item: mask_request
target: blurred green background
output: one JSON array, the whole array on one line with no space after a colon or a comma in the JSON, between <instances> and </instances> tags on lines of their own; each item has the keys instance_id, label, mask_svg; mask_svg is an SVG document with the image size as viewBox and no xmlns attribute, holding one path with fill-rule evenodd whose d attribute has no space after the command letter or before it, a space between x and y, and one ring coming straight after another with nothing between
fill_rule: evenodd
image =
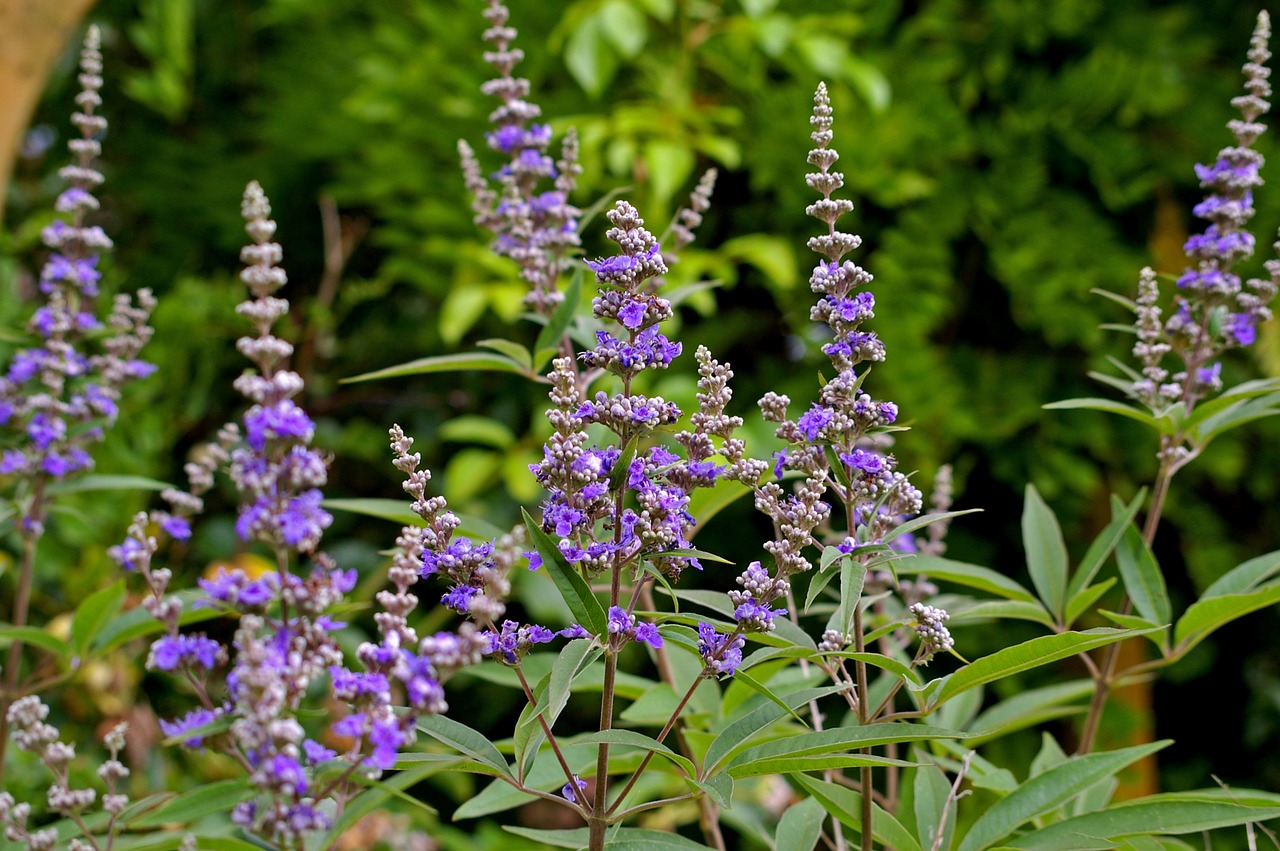
<instances>
[{"instance_id":1,"label":"blurred green background","mask_svg":"<svg viewBox=\"0 0 1280 851\"><path fill-rule=\"evenodd\" d=\"M816 393L820 344L809 321L807 189L803 179L812 91L820 78L831 88L847 195L858 207L842 224L865 238L854 258L877 276L875 328L890 351L867 385L913 425L894 450L925 487L940 464L955 464L959 506L986 509L955 524L950 557L1022 571L1018 523L1024 484L1032 481L1061 515L1076 556L1108 518L1108 492L1130 496L1154 474L1153 438L1131 423L1091 412L1041 412L1049 400L1107 393L1085 374L1127 354L1128 338L1098 327L1131 319L1090 288L1131 293L1142 265L1177 274L1198 191L1191 168L1231 141L1225 126L1257 8L1237 0L924 2L789 0L510 0L534 97L557 132L576 125L583 142L580 206L619 185L659 232L707 166L720 169L712 211L669 281L719 280L721 286L690 301L678 318L687 360L657 383L668 398L693 401L692 349L701 342L735 367L736 405L765 452L774 448L753 404L769 388L805 407ZM511 264L493 259L471 220L454 149L460 137L480 148L491 104L477 92L489 69L480 58L480 0L101 0L89 16L103 28L106 60L103 212L98 220L117 241L110 279L118 287L152 286L161 298L150 356L162 371L135 391L98 468L178 480L184 454L240 409L230 383L244 365L235 351L240 192L250 178L264 184L280 224L307 404L322 426L317 442L335 456L329 496L400 497L384 434L393 421L405 426L455 507L509 525L539 497L526 466L539 453L543 396L522 379L480 372L340 385L340 379L502 335L531 343L537 327L518 318L521 288ZM1211 771L1229 782L1280 790L1280 763L1254 757L1280 745L1280 659L1271 647L1280 619L1266 611L1217 634L1156 687L1156 731L1180 742L1161 756L1164 789L1211 786ZM1157 548L1177 605L1242 560L1277 547L1280 425L1269 420L1222 439L1177 481ZM74 81L74 47L56 65L8 191L0 256L0 321L19 326L42 254L36 238L58 189ZM114 570L103 555L145 496L81 503L54 530L36 601L46 620ZM338 555L375 583L393 526L341 516L328 536ZM1225 380L1280 374L1280 328L1266 327L1258 347L1224 364ZM742 564L756 557L740 528L755 521L745 505L698 540ZM191 571L235 549L226 504L195 542ZM1265 247L1280 224L1280 191L1261 189L1254 232ZM1231 743L1199 734L1211 692L1217 727L1239 734ZM587 255L605 253L599 219L583 237ZM974 630L966 656L994 648ZM1245 270L1260 275L1266 249Z\"/></svg>"}]
</instances>

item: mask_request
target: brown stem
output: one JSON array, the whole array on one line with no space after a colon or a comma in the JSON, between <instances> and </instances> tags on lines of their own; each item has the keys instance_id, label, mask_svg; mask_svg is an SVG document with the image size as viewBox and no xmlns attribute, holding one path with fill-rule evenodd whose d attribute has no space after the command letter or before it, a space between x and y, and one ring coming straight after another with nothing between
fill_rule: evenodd
<instances>
[{"instance_id":1,"label":"brown stem","mask_svg":"<svg viewBox=\"0 0 1280 851\"><path fill-rule=\"evenodd\" d=\"M700 825L707 845L719 851L728 851L719 826L719 805L705 794L697 797ZM664 646L655 649L654 656L660 679L675 691L675 676L667 650ZM694 753L684 736L684 725L681 710L677 710L677 732L676 741L681 754L697 764ZM656 611L652 583L642 578L638 585L639 603L648 611ZM638 772L629 781L610 811L614 811L638 778ZM696 680L685 699L685 704L698 684Z\"/></svg>"},{"instance_id":2,"label":"brown stem","mask_svg":"<svg viewBox=\"0 0 1280 851\"><path fill-rule=\"evenodd\" d=\"M861 804L861 851L873 851L871 823L872 819L872 785L871 766L860 766ZM859 695L858 706L859 723L864 726L869 722L867 669L865 661L855 660L855 673ZM855 604L853 615L853 628L856 652L861 653L865 652L861 607ZM865 755L871 755L871 748L864 748L860 751Z\"/></svg>"},{"instance_id":3,"label":"brown stem","mask_svg":"<svg viewBox=\"0 0 1280 851\"><path fill-rule=\"evenodd\" d=\"M574 774L567 762L544 715L538 714L538 720L554 753L564 772L570 787L576 794L577 790ZM531 708L536 708L536 701L520 666L516 665L514 669ZM518 766L516 770L520 771L522 767ZM525 778L521 777L521 782Z\"/></svg>"},{"instance_id":4,"label":"brown stem","mask_svg":"<svg viewBox=\"0 0 1280 851\"><path fill-rule=\"evenodd\" d=\"M1091 752L1095 744L1103 712L1115 681L1122 641L1106 647L1100 669L1094 676L1096 685L1081 733L1080 741L1076 753L1082 755ZM1165 500L1176 469L1171 459L1175 438L1165 437L1161 440L1161 464L1153 491L1152 499L1141 536L1149 548L1154 542ZM1132 607L1132 601L1126 596L1120 613L1128 614Z\"/></svg>"}]
</instances>

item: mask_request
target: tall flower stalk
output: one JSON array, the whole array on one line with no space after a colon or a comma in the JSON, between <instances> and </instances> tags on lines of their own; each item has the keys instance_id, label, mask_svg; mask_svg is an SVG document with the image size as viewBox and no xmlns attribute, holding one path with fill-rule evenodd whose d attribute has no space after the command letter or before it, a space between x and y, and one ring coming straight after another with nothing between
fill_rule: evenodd
<instances>
[{"instance_id":1,"label":"tall flower stalk","mask_svg":"<svg viewBox=\"0 0 1280 851\"><path fill-rule=\"evenodd\" d=\"M94 193L105 178L96 167L107 122L97 111L101 105L102 61L98 28L89 27L81 52L77 108L71 119L80 136L67 142L74 161L58 172L69 185L54 202L60 217L42 231L42 240L51 252L40 273L39 289L45 300L27 325L37 344L17 351L0 380L0 429L3 433L0 474L18 482L13 498L22 547L11 621L18 628L27 625L37 552L52 501L51 484L93 468L90 447L101 441L118 416L122 386L151 374L155 367L137 357L153 333L147 322L156 303L149 289L115 296L105 318L100 318L100 258L113 244L101 227L87 223L100 204ZM2 783L9 722L6 709L12 701L37 689L39 684L22 683L23 642L13 639L4 667L5 692L0 700L0 779Z\"/></svg>"},{"instance_id":2,"label":"tall flower stalk","mask_svg":"<svg viewBox=\"0 0 1280 851\"><path fill-rule=\"evenodd\" d=\"M1154 542L1173 477L1202 452L1214 433L1203 431L1197 406L1223 390L1219 357L1230 349L1248 347L1256 341L1258 325L1272 317L1269 305L1280 287L1280 259L1266 260L1267 277L1242 281L1235 267L1252 256L1256 240L1245 228L1254 214L1253 191L1264 183L1259 173L1265 158L1252 146L1267 128L1259 119L1269 110L1270 16L1260 11L1243 70L1245 94L1231 100L1242 116L1227 123L1236 144L1222 149L1213 164L1195 166L1201 187L1210 193L1192 209L1195 216L1209 223L1203 232L1191 236L1184 245L1188 265L1177 279L1171 314L1163 313L1158 275L1150 267L1142 270L1134 306L1136 341L1132 351L1142 370L1128 373L1128 381L1110 380L1151 413L1151 420L1160 430L1157 472L1141 537L1149 548ZM1104 708L1117 677L1119 645L1106 649L1101 664L1094 668L1096 687L1081 734L1079 753L1086 753L1093 749ZM1245 398L1239 388L1228 392ZM1172 370L1166 364L1167 358L1175 359ZM1131 603L1126 599L1123 612L1128 613Z\"/></svg>"},{"instance_id":3,"label":"tall flower stalk","mask_svg":"<svg viewBox=\"0 0 1280 851\"><path fill-rule=\"evenodd\" d=\"M415 741L418 718L447 710L442 681L455 670L478 660L486 642L470 633L418 637L404 617L418 601L409 591L418 576L399 561L389 571L394 590L377 595L382 608L375 617L381 641L364 643L356 651L362 670L348 668L335 634L344 626L329 613L356 586L356 570L342 570L319 546L332 517L321 507L328 469L324 456L311 446L315 424L294 399L304 389L300 376L285 366L293 346L273 333L273 325L288 313L289 303L274 294L287 282L267 199L256 182L245 190L242 210L251 242L240 255L247 265L240 275L253 296L236 307L257 332L238 341L237 347L255 366L235 380L235 388L252 403L240 425L230 424L188 469L192 489L164 493L171 510L138 515L125 542L112 552L124 568L141 572L150 590L145 607L165 625L166 634L152 645L146 667L184 679L200 705L182 717L161 722L166 734L192 748L217 747L241 763L258 795L236 806L231 819L251 833L281 849L303 849L311 835L328 829L347 802L361 787L353 775L375 778L395 765L399 753ZM152 565L159 544L151 529L179 539L191 536L189 517L198 511L217 467L226 467L240 496L236 532L243 541L266 548L276 569L255 577L238 568L201 581L202 604L239 617L230 647L202 633L182 632L183 601L168 592L172 571ZM303 724L314 686L322 682L330 698L347 710L321 734Z\"/></svg>"}]
</instances>

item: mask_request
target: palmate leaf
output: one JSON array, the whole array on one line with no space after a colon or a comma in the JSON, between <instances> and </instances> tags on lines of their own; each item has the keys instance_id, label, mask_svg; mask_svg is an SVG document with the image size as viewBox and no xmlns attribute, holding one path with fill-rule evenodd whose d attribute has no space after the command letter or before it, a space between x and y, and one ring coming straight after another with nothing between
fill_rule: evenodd
<instances>
[{"instance_id":1,"label":"palmate leaf","mask_svg":"<svg viewBox=\"0 0 1280 851\"><path fill-rule=\"evenodd\" d=\"M1032 778L985 811L964 836L957 851L981 851L1013 833L1020 826L1030 820L1049 813L1095 784L1114 775L1125 767L1172 744L1169 740L1113 751L1075 757Z\"/></svg>"}]
</instances>

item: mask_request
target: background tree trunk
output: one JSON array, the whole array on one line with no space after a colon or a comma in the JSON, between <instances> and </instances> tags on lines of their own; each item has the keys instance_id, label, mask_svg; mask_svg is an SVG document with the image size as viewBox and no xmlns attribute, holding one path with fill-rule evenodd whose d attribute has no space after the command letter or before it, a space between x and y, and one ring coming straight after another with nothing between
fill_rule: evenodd
<instances>
[{"instance_id":1,"label":"background tree trunk","mask_svg":"<svg viewBox=\"0 0 1280 851\"><path fill-rule=\"evenodd\" d=\"M53 64L65 47L67 40L93 4L94 0L0 0L0 216L3 211L9 183L24 131L27 127Z\"/></svg>"}]
</instances>

